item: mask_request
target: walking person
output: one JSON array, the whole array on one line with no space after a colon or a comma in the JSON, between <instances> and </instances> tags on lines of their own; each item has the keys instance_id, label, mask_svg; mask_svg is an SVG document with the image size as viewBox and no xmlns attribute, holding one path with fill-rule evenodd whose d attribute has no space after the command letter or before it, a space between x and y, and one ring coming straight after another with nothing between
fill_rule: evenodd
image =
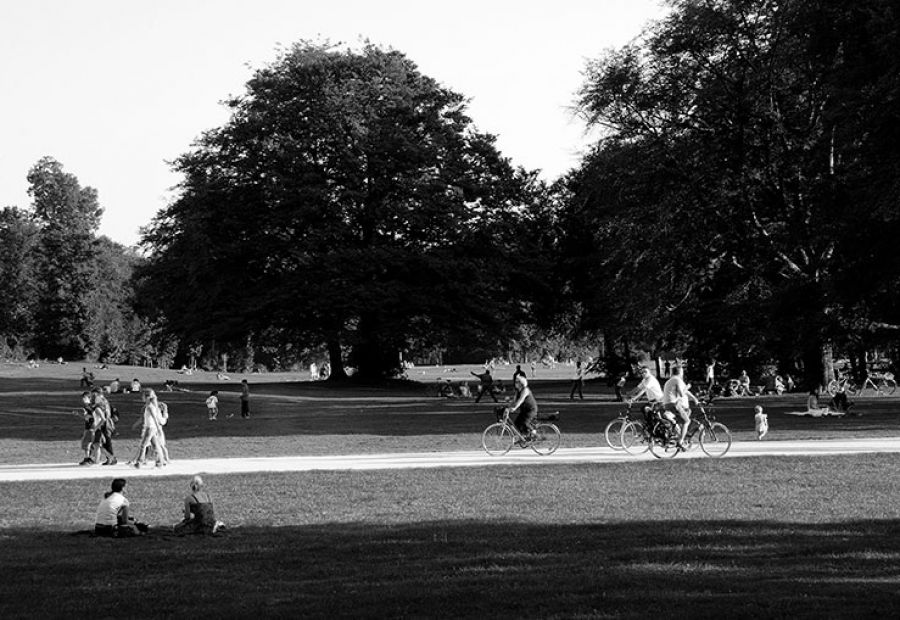
<instances>
[{"instance_id":1,"label":"walking person","mask_svg":"<svg viewBox=\"0 0 900 620\"><path fill-rule=\"evenodd\" d=\"M480 380L479 390L475 400L477 404L480 400L485 394L489 394L495 402L499 402L494 391L493 378L489 369L486 368L484 373L478 374L473 371L469 372Z\"/></svg>"},{"instance_id":2,"label":"walking person","mask_svg":"<svg viewBox=\"0 0 900 620\"><path fill-rule=\"evenodd\" d=\"M94 431L92 454L96 454L96 462L100 462L100 455L106 457L101 465L113 465L117 464L112 442L112 437L115 430L115 421L109 401L105 398L99 388L93 388L91 392L91 402L98 419L98 424Z\"/></svg>"},{"instance_id":3,"label":"walking person","mask_svg":"<svg viewBox=\"0 0 900 620\"><path fill-rule=\"evenodd\" d=\"M140 468L145 462L147 449L152 446L156 454L156 464L158 468L165 465L163 458L164 451L160 443L160 432L161 426L159 406L156 394L152 389L145 389L144 394L144 405L141 418L134 426L141 425L141 440L138 452L133 462L134 468Z\"/></svg>"},{"instance_id":4,"label":"walking person","mask_svg":"<svg viewBox=\"0 0 900 620\"><path fill-rule=\"evenodd\" d=\"M250 417L250 392L248 383L245 378L241 383L241 394L240 398L241 402L241 414L242 418L247 419Z\"/></svg>"},{"instance_id":5,"label":"walking person","mask_svg":"<svg viewBox=\"0 0 900 620\"><path fill-rule=\"evenodd\" d=\"M213 390L205 401L208 413L208 420L212 421L217 419L218 411L218 390Z\"/></svg>"},{"instance_id":6,"label":"walking person","mask_svg":"<svg viewBox=\"0 0 900 620\"><path fill-rule=\"evenodd\" d=\"M581 361L577 361L574 373L569 397L571 401L574 400L575 393L577 392L581 400L584 400L583 393L584 369Z\"/></svg>"}]
</instances>

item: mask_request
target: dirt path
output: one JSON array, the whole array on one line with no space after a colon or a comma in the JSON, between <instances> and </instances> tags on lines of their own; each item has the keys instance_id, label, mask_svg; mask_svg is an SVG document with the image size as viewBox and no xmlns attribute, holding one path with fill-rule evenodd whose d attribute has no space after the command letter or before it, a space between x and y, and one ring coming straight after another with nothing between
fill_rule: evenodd
<instances>
[{"instance_id":1,"label":"dirt path","mask_svg":"<svg viewBox=\"0 0 900 620\"><path fill-rule=\"evenodd\" d=\"M180 459L163 468L146 466L139 469L123 464L112 466L80 466L69 463L14 465L0 465L0 482L13 481L106 478L117 476L185 476L200 473L218 474L233 473L332 470L369 470L450 467L469 467L512 464L550 465L568 463L612 463L656 460L651 454L633 456L604 447L588 448L562 448L550 456L540 456L531 451L516 448L504 457L492 457L480 450L453 452L377 454L363 455L195 459ZM735 442L725 458L756 457L780 455L821 455L900 452L900 437L890 438L803 441ZM678 459L707 457L698 449L688 454L678 455Z\"/></svg>"}]
</instances>

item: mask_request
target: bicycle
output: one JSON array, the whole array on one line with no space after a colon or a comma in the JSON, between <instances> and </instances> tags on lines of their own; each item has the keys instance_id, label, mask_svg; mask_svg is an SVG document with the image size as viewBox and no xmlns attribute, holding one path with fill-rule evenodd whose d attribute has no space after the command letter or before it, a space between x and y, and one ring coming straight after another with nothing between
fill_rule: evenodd
<instances>
[{"instance_id":1,"label":"bicycle","mask_svg":"<svg viewBox=\"0 0 900 620\"><path fill-rule=\"evenodd\" d=\"M876 374L868 375L865 381L855 395L861 394L867 387L871 387L876 392L880 395L891 395L897 390L897 384L895 379L893 373L888 372L883 374Z\"/></svg>"},{"instance_id":2,"label":"bicycle","mask_svg":"<svg viewBox=\"0 0 900 620\"><path fill-rule=\"evenodd\" d=\"M604 430L604 436L608 446L614 450L624 450L621 440L621 432L623 427L629 422L634 420L631 415L631 403L627 403L627 408L623 411L614 419L607 424Z\"/></svg>"},{"instance_id":3,"label":"bicycle","mask_svg":"<svg viewBox=\"0 0 900 620\"><path fill-rule=\"evenodd\" d=\"M548 417L539 417L531 432L527 437L521 434L514 424L509 420L510 408L503 408L502 413L498 413L498 421L488 426L484 431L482 437L482 446L487 453L492 456L501 456L507 454L515 444L524 449L529 447L540 455L549 455L555 452L559 447L561 434L557 426L545 420L558 419L558 413Z\"/></svg>"},{"instance_id":4,"label":"bicycle","mask_svg":"<svg viewBox=\"0 0 900 620\"><path fill-rule=\"evenodd\" d=\"M707 457L718 458L724 456L730 448L732 441L731 432L723 423L716 421L714 416L707 411L710 403L699 403L691 418L689 429L682 446L677 445L681 425L672 422L662 416L659 406L652 407L649 411L645 410L645 422L635 421L626 424L621 431L623 448L630 454L641 454L649 450L657 458L672 458L680 452L692 451L698 444ZM696 435L697 445L693 442Z\"/></svg>"},{"instance_id":5,"label":"bicycle","mask_svg":"<svg viewBox=\"0 0 900 620\"><path fill-rule=\"evenodd\" d=\"M858 395L862 390L862 388L858 388L853 382L849 374L845 374L845 375L831 379L826 386L826 391L832 396L841 391L854 396Z\"/></svg>"}]
</instances>

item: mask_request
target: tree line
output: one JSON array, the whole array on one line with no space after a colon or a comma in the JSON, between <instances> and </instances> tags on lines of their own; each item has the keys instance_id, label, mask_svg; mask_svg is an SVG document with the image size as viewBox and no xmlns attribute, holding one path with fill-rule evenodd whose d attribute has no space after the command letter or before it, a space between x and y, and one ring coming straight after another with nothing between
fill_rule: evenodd
<instances>
[{"instance_id":1,"label":"tree line","mask_svg":"<svg viewBox=\"0 0 900 620\"><path fill-rule=\"evenodd\" d=\"M699 364L711 359L757 368L772 364L816 384L830 371L833 355L847 356L858 369L872 348L893 349L898 341L898 129L900 14L887 0L677 0L664 20L650 25L640 39L588 62L576 110L599 137L577 167L551 184L509 161L467 115L467 99L420 72L411 58L370 44L356 51L318 42L299 42L252 75L243 94L229 99L230 120L203 135L173 165L183 178L177 197L144 228L141 255L95 235L100 215L97 196L48 157L29 174L33 209L2 211L2 280L8 294L0 306L0 330L8 348L113 359L218 359L225 353L237 367L286 367L314 356L327 357L338 380L351 365L366 379L395 375L405 360L430 356L449 362L486 357L603 354L611 371L622 367L636 350L675 351Z\"/></svg>"}]
</instances>

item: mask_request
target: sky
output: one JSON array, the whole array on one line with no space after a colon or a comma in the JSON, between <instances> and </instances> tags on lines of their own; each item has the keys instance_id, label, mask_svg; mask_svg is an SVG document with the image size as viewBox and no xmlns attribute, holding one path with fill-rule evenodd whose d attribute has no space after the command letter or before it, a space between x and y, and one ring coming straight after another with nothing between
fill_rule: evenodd
<instances>
[{"instance_id":1,"label":"sky","mask_svg":"<svg viewBox=\"0 0 900 620\"><path fill-rule=\"evenodd\" d=\"M363 39L404 53L425 74L470 99L468 112L478 130L496 135L499 150L515 164L540 173L551 181L576 166L591 138L571 109L588 60L634 40L652 20L665 14L662 0L458 0L438 3L419 0L29 0L0 0L0 206L31 207L26 175L43 155L55 158L85 186L96 188L104 214L99 232L124 245L135 245L144 226L173 199L179 178L168 163L188 150L203 131L223 125L229 117L222 100L242 93L253 71L274 61L279 50L303 39L357 44Z\"/></svg>"}]
</instances>

